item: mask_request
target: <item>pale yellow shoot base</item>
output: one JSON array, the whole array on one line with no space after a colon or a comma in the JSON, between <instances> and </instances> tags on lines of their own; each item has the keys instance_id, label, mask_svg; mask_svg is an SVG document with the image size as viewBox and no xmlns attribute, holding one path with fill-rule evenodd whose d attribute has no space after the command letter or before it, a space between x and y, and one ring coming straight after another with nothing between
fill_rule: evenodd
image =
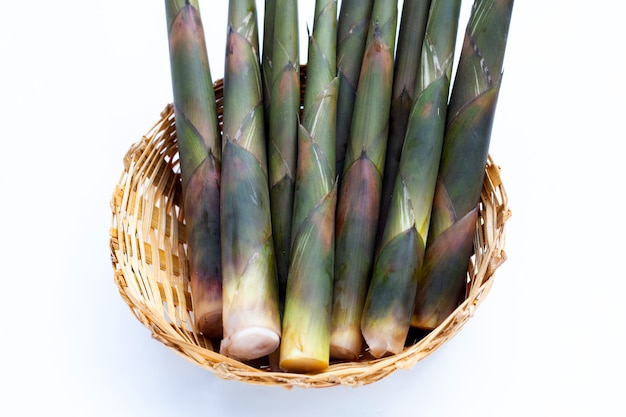
<instances>
[{"instance_id":1,"label":"pale yellow shoot base","mask_svg":"<svg viewBox=\"0 0 626 417\"><path fill-rule=\"evenodd\" d=\"M329 366L329 361L315 358L299 356L296 353L289 357L290 358L281 359L280 364L280 368L288 372L307 373L315 373L323 371Z\"/></svg>"}]
</instances>

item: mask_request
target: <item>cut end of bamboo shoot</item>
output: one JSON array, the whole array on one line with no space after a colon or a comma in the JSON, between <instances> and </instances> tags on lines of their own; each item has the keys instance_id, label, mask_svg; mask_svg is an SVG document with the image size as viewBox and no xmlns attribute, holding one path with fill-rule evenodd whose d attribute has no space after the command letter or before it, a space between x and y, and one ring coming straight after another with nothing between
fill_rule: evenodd
<instances>
[{"instance_id":1,"label":"cut end of bamboo shoot","mask_svg":"<svg viewBox=\"0 0 626 417\"><path fill-rule=\"evenodd\" d=\"M397 347L393 347L381 340L375 340L368 343L369 350L373 357L380 358L394 354L400 353L402 351L403 345L398 351Z\"/></svg>"},{"instance_id":2,"label":"cut end of bamboo shoot","mask_svg":"<svg viewBox=\"0 0 626 417\"><path fill-rule=\"evenodd\" d=\"M403 351L409 328L409 323L405 326L394 325L392 322L387 327L383 329L377 326L373 326L363 329L363 335L369 351L374 358L380 358L391 355L400 353Z\"/></svg>"},{"instance_id":3,"label":"cut end of bamboo shoot","mask_svg":"<svg viewBox=\"0 0 626 417\"><path fill-rule=\"evenodd\" d=\"M222 310L220 304L219 309L212 309L208 308L204 309L205 313L197 316L196 319L196 324L197 330L205 336L211 338L218 338L222 337L223 332L222 321Z\"/></svg>"},{"instance_id":4,"label":"cut end of bamboo shoot","mask_svg":"<svg viewBox=\"0 0 626 417\"><path fill-rule=\"evenodd\" d=\"M359 326L351 326L348 328L339 328L332 332L330 342L330 357L334 359L344 360L348 360L352 361L357 359L361 352L362 344L362 335Z\"/></svg>"},{"instance_id":5,"label":"cut end of bamboo shoot","mask_svg":"<svg viewBox=\"0 0 626 417\"><path fill-rule=\"evenodd\" d=\"M220 354L239 360L250 360L259 358L270 354L278 348L280 343L280 336L274 331L264 327L256 326L240 330L228 338L223 340L220 349Z\"/></svg>"},{"instance_id":6,"label":"cut end of bamboo shoot","mask_svg":"<svg viewBox=\"0 0 626 417\"><path fill-rule=\"evenodd\" d=\"M289 357L280 359L280 368L284 370L284 371L300 373L314 373L324 371L329 365L329 361L317 358L306 356L301 352L290 352Z\"/></svg>"}]
</instances>

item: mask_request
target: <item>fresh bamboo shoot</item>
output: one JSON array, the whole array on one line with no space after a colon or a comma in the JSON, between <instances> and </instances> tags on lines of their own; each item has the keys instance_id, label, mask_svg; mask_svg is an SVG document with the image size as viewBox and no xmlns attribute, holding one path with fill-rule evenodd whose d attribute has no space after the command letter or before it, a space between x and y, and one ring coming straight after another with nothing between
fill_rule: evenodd
<instances>
[{"instance_id":1,"label":"fresh bamboo shoot","mask_svg":"<svg viewBox=\"0 0 626 417\"><path fill-rule=\"evenodd\" d=\"M284 297L290 258L291 228L297 157L298 129L301 99L297 0L276 0L272 54L272 78L269 115L268 157L269 169L270 195L272 223L279 287L279 294L282 302Z\"/></svg>"},{"instance_id":2,"label":"fresh bamboo shoot","mask_svg":"<svg viewBox=\"0 0 626 417\"><path fill-rule=\"evenodd\" d=\"M303 372L320 372L329 366L330 326L332 302L334 255L334 234L336 198L335 149L338 80L336 74L336 32L337 0L316 0L313 31L309 39L307 74L302 123L299 130L298 153L292 228L292 256L288 275L280 357L280 367L288 371Z\"/></svg>"},{"instance_id":3,"label":"fresh bamboo shoot","mask_svg":"<svg viewBox=\"0 0 626 417\"><path fill-rule=\"evenodd\" d=\"M223 287L223 317L224 337L219 351L224 355L241 360L249 360L270 354L279 347L281 333L276 268L271 223L264 120L262 86L258 48L258 33L256 9L254 0L231 0L229 4L227 41L223 93L223 152L221 206L221 228Z\"/></svg>"},{"instance_id":4,"label":"fresh bamboo shoot","mask_svg":"<svg viewBox=\"0 0 626 417\"><path fill-rule=\"evenodd\" d=\"M185 1L165 0L175 121L182 181L183 206L187 235L187 250L195 327L207 337L218 338L222 336L222 285L220 243L220 216L219 203L221 172L221 138L218 128L216 104L205 40L205 36L197 0Z\"/></svg>"},{"instance_id":5,"label":"fresh bamboo shoot","mask_svg":"<svg viewBox=\"0 0 626 417\"><path fill-rule=\"evenodd\" d=\"M415 99L417 75L420 69L421 51L430 9L431 0L405 0L403 5L396 50L389 131L381 196L382 196L378 228L378 236L377 241L379 242L384 229L388 214L401 155L402 147L405 137L409 115Z\"/></svg>"},{"instance_id":6,"label":"fresh bamboo shoot","mask_svg":"<svg viewBox=\"0 0 626 417\"><path fill-rule=\"evenodd\" d=\"M336 241L335 274L331 328L331 358L355 360L361 352L362 340L360 325L362 312L373 262L375 240L380 206L380 197L387 139L394 66L394 55L398 13L396 0L375 0L354 106L352 123L338 199L336 218Z\"/></svg>"}]
</instances>

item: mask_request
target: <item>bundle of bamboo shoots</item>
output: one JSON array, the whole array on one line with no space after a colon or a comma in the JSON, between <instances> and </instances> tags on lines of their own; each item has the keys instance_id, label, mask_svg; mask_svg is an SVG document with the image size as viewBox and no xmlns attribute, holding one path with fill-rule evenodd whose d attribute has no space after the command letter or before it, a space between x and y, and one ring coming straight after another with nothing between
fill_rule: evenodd
<instances>
[{"instance_id":1,"label":"bundle of bamboo shoots","mask_svg":"<svg viewBox=\"0 0 626 417\"><path fill-rule=\"evenodd\" d=\"M196 330L219 343L220 354L246 362L269 356L280 370L299 373L320 373L333 361L354 361L365 354L377 358L402 352L411 327L428 331L439 325L463 301L481 190L498 95L513 0L474 0L455 75L453 69L461 0L404 0L401 16L396 0L351 1L315 0L312 30L309 34L305 77L300 74L297 0L265 0L264 28L258 28L255 0L229 0L223 87L222 128L220 132L198 1L166 0L173 92L188 240L189 270ZM259 51L259 30L263 29L263 51Z\"/></svg>"}]
</instances>

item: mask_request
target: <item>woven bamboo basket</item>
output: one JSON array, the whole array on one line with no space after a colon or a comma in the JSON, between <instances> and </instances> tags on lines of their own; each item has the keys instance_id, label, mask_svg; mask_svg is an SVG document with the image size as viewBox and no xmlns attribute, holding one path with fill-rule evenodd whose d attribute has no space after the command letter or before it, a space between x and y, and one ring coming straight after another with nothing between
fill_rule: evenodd
<instances>
[{"instance_id":1,"label":"woven bamboo basket","mask_svg":"<svg viewBox=\"0 0 626 417\"><path fill-rule=\"evenodd\" d=\"M245 364L217 353L219 341L207 339L193 328L193 312L187 266L185 224L182 202L180 172L173 106L169 103L163 110L157 123L137 142L132 145L123 159L123 173L115 186L111 201L112 221L110 232L110 251L115 283L123 300L127 303L135 317L147 328L155 339L192 362L224 379L288 388L299 387L361 386L375 382L400 369L410 369L458 333L490 291L496 270L505 260L505 226L510 214L507 197L500 175L500 169L489 156L480 204L480 213L476 226L474 250L468 270L466 298L450 316L434 330L426 333L410 332L406 347L401 353L375 360L364 351L357 361L332 363L326 371L315 374L297 374L276 370L267 358ZM223 87L221 79L214 84L220 123Z\"/></svg>"}]
</instances>

